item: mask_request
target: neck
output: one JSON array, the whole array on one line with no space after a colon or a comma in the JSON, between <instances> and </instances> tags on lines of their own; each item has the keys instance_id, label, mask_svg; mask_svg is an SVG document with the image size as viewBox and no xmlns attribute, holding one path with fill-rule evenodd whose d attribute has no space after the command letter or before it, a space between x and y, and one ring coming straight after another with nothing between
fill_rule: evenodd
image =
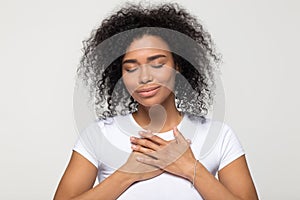
<instances>
[{"instance_id":1,"label":"neck","mask_svg":"<svg viewBox=\"0 0 300 200\"><path fill-rule=\"evenodd\" d=\"M166 101L165 101L161 104L154 105L150 107L147 107L140 104L138 106L138 111L132 114L135 120L142 128L150 130L154 132L165 132L170 130L174 127L178 125L182 119L182 115L181 114L177 109L175 105L175 99L174 95L170 95Z\"/></svg>"}]
</instances>

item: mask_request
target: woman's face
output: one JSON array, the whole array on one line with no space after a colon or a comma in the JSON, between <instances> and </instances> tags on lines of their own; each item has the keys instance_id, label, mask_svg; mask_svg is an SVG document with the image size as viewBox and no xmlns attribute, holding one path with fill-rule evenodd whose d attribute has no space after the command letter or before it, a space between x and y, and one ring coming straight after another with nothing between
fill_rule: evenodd
<instances>
[{"instance_id":1,"label":"woman's face","mask_svg":"<svg viewBox=\"0 0 300 200\"><path fill-rule=\"evenodd\" d=\"M174 68L174 63L172 55L166 42L163 41L160 37L148 35L144 35L142 38L136 39L130 44L122 61L122 71L123 81L128 91L135 100L140 104L147 107L157 104L163 104L165 100L169 97L174 87L176 70Z\"/></svg>"}]
</instances>

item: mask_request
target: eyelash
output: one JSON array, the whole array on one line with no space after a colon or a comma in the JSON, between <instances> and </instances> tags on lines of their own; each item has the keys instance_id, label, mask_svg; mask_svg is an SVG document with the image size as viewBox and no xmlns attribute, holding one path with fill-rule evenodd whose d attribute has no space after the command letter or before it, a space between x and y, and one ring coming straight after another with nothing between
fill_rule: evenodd
<instances>
[{"instance_id":1,"label":"eyelash","mask_svg":"<svg viewBox=\"0 0 300 200\"><path fill-rule=\"evenodd\" d=\"M138 69L136 68L134 69L125 69L126 71L130 73L136 71Z\"/></svg>"},{"instance_id":2,"label":"eyelash","mask_svg":"<svg viewBox=\"0 0 300 200\"><path fill-rule=\"evenodd\" d=\"M156 68L160 68L165 64L159 64L161 65L152 66L150 67Z\"/></svg>"},{"instance_id":3,"label":"eyelash","mask_svg":"<svg viewBox=\"0 0 300 200\"><path fill-rule=\"evenodd\" d=\"M152 65L150 66L156 69L163 67L164 64L159 64L161 65L156 65L154 66ZM126 71L130 73L135 71L138 69L136 68L132 69L126 69Z\"/></svg>"}]
</instances>

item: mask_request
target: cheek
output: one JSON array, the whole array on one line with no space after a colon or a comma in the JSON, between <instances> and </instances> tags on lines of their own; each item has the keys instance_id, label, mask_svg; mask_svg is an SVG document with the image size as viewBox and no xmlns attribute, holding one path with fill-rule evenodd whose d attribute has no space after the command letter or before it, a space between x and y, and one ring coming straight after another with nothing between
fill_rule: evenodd
<instances>
[{"instance_id":1,"label":"cheek","mask_svg":"<svg viewBox=\"0 0 300 200\"><path fill-rule=\"evenodd\" d=\"M176 73L176 71L172 68L165 68L159 71L155 72L155 78L157 81L158 82L163 85L171 89L173 89L175 81Z\"/></svg>"},{"instance_id":2,"label":"cheek","mask_svg":"<svg viewBox=\"0 0 300 200\"><path fill-rule=\"evenodd\" d=\"M123 74L123 78L122 76L123 82L124 84L129 93L132 94L135 89L136 89L138 85L137 84L136 76L133 76L127 73Z\"/></svg>"}]
</instances>

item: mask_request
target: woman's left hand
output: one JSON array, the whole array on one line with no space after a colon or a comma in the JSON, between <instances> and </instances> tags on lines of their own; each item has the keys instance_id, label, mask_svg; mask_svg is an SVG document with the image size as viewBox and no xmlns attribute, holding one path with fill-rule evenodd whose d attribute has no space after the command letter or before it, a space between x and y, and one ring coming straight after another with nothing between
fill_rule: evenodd
<instances>
[{"instance_id":1,"label":"woman's left hand","mask_svg":"<svg viewBox=\"0 0 300 200\"><path fill-rule=\"evenodd\" d=\"M176 127L172 129L175 139L170 141L167 141L155 135L150 132L140 132L141 138L131 137L132 149L143 154L143 155L135 158L140 162L158 167L168 172L184 178L188 179L188 175L192 173L194 164L196 160L191 150L189 141L185 139L183 135L179 131Z\"/></svg>"}]
</instances>

